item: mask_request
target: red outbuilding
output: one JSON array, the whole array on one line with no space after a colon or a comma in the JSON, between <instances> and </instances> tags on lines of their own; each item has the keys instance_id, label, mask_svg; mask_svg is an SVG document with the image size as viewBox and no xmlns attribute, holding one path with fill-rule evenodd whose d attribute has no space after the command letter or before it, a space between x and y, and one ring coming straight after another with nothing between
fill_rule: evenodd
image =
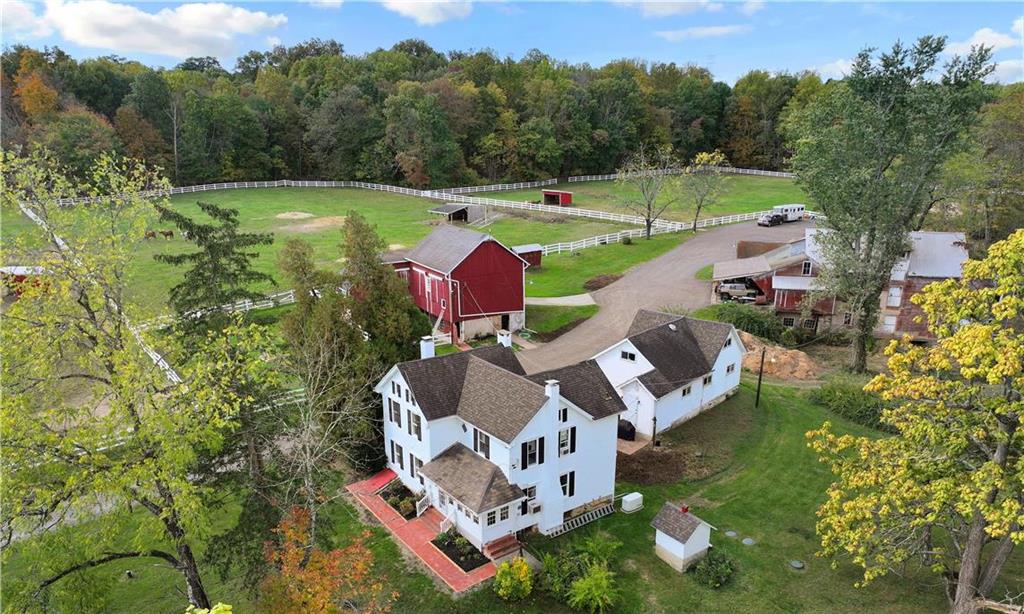
<instances>
[{"instance_id":1,"label":"red outbuilding","mask_svg":"<svg viewBox=\"0 0 1024 614\"><path fill-rule=\"evenodd\" d=\"M511 247L514 252L522 258L532 267L539 268L541 265L543 250L543 246L535 243Z\"/></svg>"},{"instance_id":2,"label":"red outbuilding","mask_svg":"<svg viewBox=\"0 0 1024 614\"><path fill-rule=\"evenodd\" d=\"M450 225L441 225L406 254L394 254L386 259L406 281L415 303L432 318L435 333L452 334L452 342L490 335L502 329L512 331L521 329L525 324L525 269L530 265L527 261L489 235Z\"/></svg>"},{"instance_id":3,"label":"red outbuilding","mask_svg":"<svg viewBox=\"0 0 1024 614\"><path fill-rule=\"evenodd\" d=\"M543 200L543 204L548 205L567 206L572 205L573 199L573 193L568 191L556 190L542 190Z\"/></svg>"}]
</instances>

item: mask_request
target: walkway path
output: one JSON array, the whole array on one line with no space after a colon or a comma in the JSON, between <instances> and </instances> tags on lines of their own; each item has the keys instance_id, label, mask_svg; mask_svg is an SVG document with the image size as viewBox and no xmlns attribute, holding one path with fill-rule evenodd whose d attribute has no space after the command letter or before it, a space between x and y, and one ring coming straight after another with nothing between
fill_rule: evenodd
<instances>
[{"instance_id":1,"label":"walkway path","mask_svg":"<svg viewBox=\"0 0 1024 614\"><path fill-rule=\"evenodd\" d=\"M527 305L558 306L583 306L597 304L589 293L556 297L526 297L525 301Z\"/></svg>"},{"instance_id":2,"label":"walkway path","mask_svg":"<svg viewBox=\"0 0 1024 614\"><path fill-rule=\"evenodd\" d=\"M438 535L440 522L444 519L436 509L430 508L421 516L407 521L376 493L397 476L389 468L366 480L348 485L346 489L396 538L450 588L457 593L463 592L494 576L496 568L493 562L489 562L469 572L465 572L430 542Z\"/></svg>"},{"instance_id":3,"label":"walkway path","mask_svg":"<svg viewBox=\"0 0 1024 614\"><path fill-rule=\"evenodd\" d=\"M801 237L808 226L808 222L798 222L775 227L759 227L753 222L743 222L703 231L666 254L630 269L622 278L590 295L600 308L597 314L551 343L519 352L517 356L528 374L568 365L591 357L625 335L635 312L640 308L655 309L670 307L692 309L711 304L711 282L695 279L696 272L708 264L735 258L735 246L739 240L786 241Z\"/></svg>"}]
</instances>

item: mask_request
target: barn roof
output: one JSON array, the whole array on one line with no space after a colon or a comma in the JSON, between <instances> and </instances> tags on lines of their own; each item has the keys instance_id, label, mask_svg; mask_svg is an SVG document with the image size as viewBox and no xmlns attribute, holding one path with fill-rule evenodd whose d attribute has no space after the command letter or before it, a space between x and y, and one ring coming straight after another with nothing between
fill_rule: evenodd
<instances>
[{"instance_id":1,"label":"barn roof","mask_svg":"<svg viewBox=\"0 0 1024 614\"><path fill-rule=\"evenodd\" d=\"M408 253L407 259L443 273L449 273L481 244L492 238L488 235L452 225L445 224L437 227Z\"/></svg>"},{"instance_id":2,"label":"barn roof","mask_svg":"<svg viewBox=\"0 0 1024 614\"><path fill-rule=\"evenodd\" d=\"M683 505L679 503L666 502L652 521L651 526L657 530L680 542L687 542L699 526L706 524L712 528L712 526L688 511L682 511Z\"/></svg>"},{"instance_id":3,"label":"barn roof","mask_svg":"<svg viewBox=\"0 0 1024 614\"><path fill-rule=\"evenodd\" d=\"M524 498L525 494L519 487L509 483L504 473L493 463L477 454L461 443L455 443L432 460L421 467L419 472L475 513L480 513Z\"/></svg>"},{"instance_id":4,"label":"barn roof","mask_svg":"<svg viewBox=\"0 0 1024 614\"><path fill-rule=\"evenodd\" d=\"M710 372L725 342L732 330L732 326L728 324L644 310L640 310L635 317L628 339L655 368L637 378L657 399L683 386L686 382Z\"/></svg>"},{"instance_id":5,"label":"barn roof","mask_svg":"<svg viewBox=\"0 0 1024 614\"><path fill-rule=\"evenodd\" d=\"M628 410L616 391L595 361L591 359L576 364L531 375L528 378L539 383L554 379L559 381L560 394L595 419L601 419Z\"/></svg>"},{"instance_id":6,"label":"barn roof","mask_svg":"<svg viewBox=\"0 0 1024 614\"><path fill-rule=\"evenodd\" d=\"M907 275L914 277L945 278L960 278L963 264L968 260L968 254L965 234L961 232L939 232L917 231L909 234L912 244Z\"/></svg>"}]
</instances>

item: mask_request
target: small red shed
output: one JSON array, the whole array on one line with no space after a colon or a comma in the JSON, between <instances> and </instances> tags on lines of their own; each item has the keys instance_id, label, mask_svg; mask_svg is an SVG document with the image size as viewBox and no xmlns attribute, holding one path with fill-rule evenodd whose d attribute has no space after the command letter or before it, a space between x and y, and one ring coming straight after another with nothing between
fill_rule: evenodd
<instances>
[{"instance_id":1,"label":"small red shed","mask_svg":"<svg viewBox=\"0 0 1024 614\"><path fill-rule=\"evenodd\" d=\"M21 295L21 285L31 280L37 280L44 272L43 268L38 266L4 266L0 268L0 295L5 296L12 291L16 297Z\"/></svg>"},{"instance_id":2,"label":"small red shed","mask_svg":"<svg viewBox=\"0 0 1024 614\"><path fill-rule=\"evenodd\" d=\"M543 249L542 245L536 243L511 247L512 249L519 257L528 262L530 266L536 268L541 266L541 262Z\"/></svg>"},{"instance_id":3,"label":"small red shed","mask_svg":"<svg viewBox=\"0 0 1024 614\"><path fill-rule=\"evenodd\" d=\"M543 204L548 205L567 206L572 205L572 199L573 193L568 191L556 190L542 190L543 200Z\"/></svg>"}]
</instances>

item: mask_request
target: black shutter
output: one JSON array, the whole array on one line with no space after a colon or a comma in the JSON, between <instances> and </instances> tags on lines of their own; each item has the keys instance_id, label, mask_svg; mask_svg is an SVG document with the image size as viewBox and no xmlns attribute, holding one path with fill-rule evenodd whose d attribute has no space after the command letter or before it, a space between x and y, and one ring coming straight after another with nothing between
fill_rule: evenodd
<instances>
[{"instance_id":1,"label":"black shutter","mask_svg":"<svg viewBox=\"0 0 1024 614\"><path fill-rule=\"evenodd\" d=\"M568 489L570 497L574 496L575 486L575 472L573 471L569 473L569 485Z\"/></svg>"},{"instance_id":2,"label":"black shutter","mask_svg":"<svg viewBox=\"0 0 1024 614\"><path fill-rule=\"evenodd\" d=\"M544 464L544 444L545 438L541 436L538 440L538 464Z\"/></svg>"},{"instance_id":3,"label":"black shutter","mask_svg":"<svg viewBox=\"0 0 1024 614\"><path fill-rule=\"evenodd\" d=\"M527 442L523 442L521 445L521 469L526 470L529 465L527 455Z\"/></svg>"},{"instance_id":4,"label":"black shutter","mask_svg":"<svg viewBox=\"0 0 1024 614\"><path fill-rule=\"evenodd\" d=\"M576 450L576 428L574 425L570 430L569 452L573 454Z\"/></svg>"}]
</instances>

